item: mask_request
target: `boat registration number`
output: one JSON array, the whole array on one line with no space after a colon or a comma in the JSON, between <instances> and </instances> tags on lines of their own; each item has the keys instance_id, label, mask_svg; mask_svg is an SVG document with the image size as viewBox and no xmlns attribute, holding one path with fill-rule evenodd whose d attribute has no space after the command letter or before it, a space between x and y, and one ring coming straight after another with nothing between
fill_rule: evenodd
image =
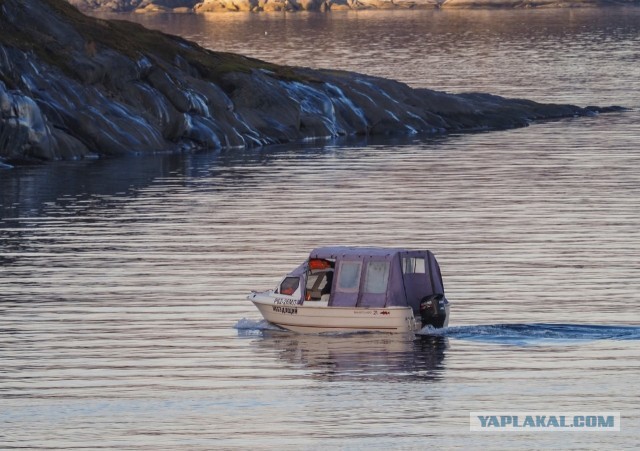
<instances>
[{"instance_id":1,"label":"boat registration number","mask_svg":"<svg viewBox=\"0 0 640 451\"><path fill-rule=\"evenodd\" d=\"M276 298L274 301L275 306L276 305L298 305L300 300L294 299Z\"/></svg>"},{"instance_id":2,"label":"boat registration number","mask_svg":"<svg viewBox=\"0 0 640 451\"><path fill-rule=\"evenodd\" d=\"M272 306L273 311L278 313L296 315L298 310L297 307L275 305Z\"/></svg>"}]
</instances>

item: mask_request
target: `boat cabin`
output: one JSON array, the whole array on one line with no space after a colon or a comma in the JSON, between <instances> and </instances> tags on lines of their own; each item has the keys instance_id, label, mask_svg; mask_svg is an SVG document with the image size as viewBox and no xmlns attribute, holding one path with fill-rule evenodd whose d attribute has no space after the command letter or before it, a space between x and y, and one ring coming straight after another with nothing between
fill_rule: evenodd
<instances>
[{"instance_id":1,"label":"boat cabin","mask_svg":"<svg viewBox=\"0 0 640 451\"><path fill-rule=\"evenodd\" d=\"M276 293L298 300L298 304L337 307L383 308L395 306L410 306L417 315L420 311L420 303L426 298L436 296L444 297L444 289L440 269L433 253L427 250L412 250L397 248L349 247L323 247L312 250L306 262L287 275L276 289Z\"/></svg>"}]
</instances>

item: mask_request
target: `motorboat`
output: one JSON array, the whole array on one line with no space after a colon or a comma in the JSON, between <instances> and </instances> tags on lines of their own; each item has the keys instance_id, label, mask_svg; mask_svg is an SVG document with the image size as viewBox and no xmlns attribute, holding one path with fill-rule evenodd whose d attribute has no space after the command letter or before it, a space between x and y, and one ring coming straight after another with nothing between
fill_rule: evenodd
<instances>
[{"instance_id":1,"label":"motorboat","mask_svg":"<svg viewBox=\"0 0 640 451\"><path fill-rule=\"evenodd\" d=\"M394 333L416 332L426 326L440 328L448 326L450 305L445 296L440 268L433 253L427 250L414 250L399 248L355 247L333 246L316 248L302 264L286 275L274 289L260 292L254 291L247 297L258 309L266 321L282 328L301 333L376 331Z\"/></svg>"}]
</instances>

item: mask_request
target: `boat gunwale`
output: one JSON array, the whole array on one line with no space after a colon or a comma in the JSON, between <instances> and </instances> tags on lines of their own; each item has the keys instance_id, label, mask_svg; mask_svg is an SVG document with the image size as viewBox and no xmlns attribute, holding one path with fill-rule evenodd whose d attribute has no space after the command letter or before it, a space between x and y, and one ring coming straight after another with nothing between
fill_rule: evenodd
<instances>
[{"instance_id":1,"label":"boat gunwale","mask_svg":"<svg viewBox=\"0 0 640 451\"><path fill-rule=\"evenodd\" d=\"M259 303L263 305L275 305L288 306L300 308L311 309L336 310L414 310L409 306L400 306L378 307L349 307L349 306L309 305L305 303L299 304L275 304L275 298L269 298L268 300L256 299L248 295L247 299L254 303ZM307 302L315 302L313 301L304 301ZM318 303L322 301L314 301Z\"/></svg>"}]
</instances>

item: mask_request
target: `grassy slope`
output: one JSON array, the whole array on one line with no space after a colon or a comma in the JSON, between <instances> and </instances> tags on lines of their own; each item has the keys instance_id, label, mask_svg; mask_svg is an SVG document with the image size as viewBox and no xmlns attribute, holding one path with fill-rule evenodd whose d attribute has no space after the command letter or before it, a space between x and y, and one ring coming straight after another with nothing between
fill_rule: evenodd
<instances>
[{"instance_id":1,"label":"grassy slope","mask_svg":"<svg viewBox=\"0 0 640 451\"><path fill-rule=\"evenodd\" d=\"M235 54L210 51L181 38L153 30L149 30L138 24L125 21L96 19L85 15L64 0L39 0L74 28L84 38L86 47L93 47L97 50L109 48L135 59L145 56L149 57L157 63L165 62L170 64L178 54L198 71L202 77L214 81L219 81L221 76L229 72L248 72L254 69L266 69L272 71L277 77L285 79L300 79L300 75L295 75L292 68L274 65L269 63ZM0 43L32 51L45 61L60 68L68 74L74 73L68 70L68 50L50 37L40 35L29 29L28 24L13 24L0 16ZM7 1L0 0L0 6Z\"/></svg>"}]
</instances>

